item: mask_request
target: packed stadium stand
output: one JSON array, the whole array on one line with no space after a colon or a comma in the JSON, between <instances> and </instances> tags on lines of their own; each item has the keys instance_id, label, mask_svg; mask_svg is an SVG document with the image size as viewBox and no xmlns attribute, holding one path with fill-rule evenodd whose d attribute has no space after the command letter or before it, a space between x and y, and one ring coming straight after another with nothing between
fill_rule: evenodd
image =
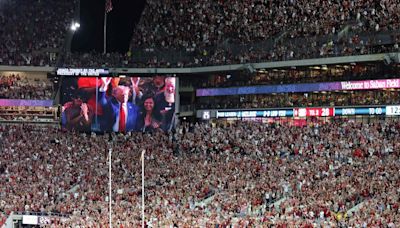
<instances>
[{"instance_id":1,"label":"packed stadium stand","mask_svg":"<svg viewBox=\"0 0 400 228\"><path fill-rule=\"evenodd\" d=\"M13 99L31 99L48 100L53 98L53 84L50 80L44 79L33 78L25 76L21 76L17 74L16 75L12 74L13 75L0 75L0 98Z\"/></svg>"},{"instance_id":2,"label":"packed stadium stand","mask_svg":"<svg viewBox=\"0 0 400 228\"><path fill-rule=\"evenodd\" d=\"M140 166L138 149L147 149L145 177L147 185L146 220L149 226L156 227L174 226L185 227L227 226L232 225L262 227L274 225L307 226L377 226L393 227L400 222L398 200L399 168L399 120L382 123L365 124L340 122L304 128L253 123L244 123L213 127L209 124L183 125L178 129L175 142L165 134L122 136L114 135L110 142L106 136L66 134L53 127L17 126L2 126L1 183L1 194L0 209L6 213L15 212L39 212L67 214L72 218L64 223L64 227L70 224L86 226L107 226L107 149L112 148L114 152L113 172L115 200L113 204L114 224L123 227L140 227ZM177 143L180 149L178 154L173 152L173 143ZM350 210L361 203L360 209Z\"/></svg>"},{"instance_id":3,"label":"packed stadium stand","mask_svg":"<svg viewBox=\"0 0 400 228\"><path fill-rule=\"evenodd\" d=\"M127 55L115 54L109 54L113 57L97 54L91 58L83 55L83 59L90 59L96 62L96 67L110 61L119 66L132 65L136 67L149 65L155 67L171 67L215 65L300 59L352 55L359 55L394 51L398 51L399 31L398 5L393 1L386 1L379 4L366 4L362 1L332 1L328 2L318 1L272 1L268 2L258 1L245 1L232 3L227 1L168 2L148 1L144 13L132 39L131 50ZM77 58L68 58L72 60Z\"/></svg>"},{"instance_id":4,"label":"packed stadium stand","mask_svg":"<svg viewBox=\"0 0 400 228\"><path fill-rule=\"evenodd\" d=\"M400 20L398 15L399 7L397 2L393 0L367 4L363 1L272 1L268 2L252 0L232 3L227 1L191 1L176 3L170 1L162 2L152 0L147 2L144 12L132 38L131 50L124 54L112 53L103 54L95 53L66 54L62 51L66 46L67 31L75 17L78 1L61 2L57 1L35 1L31 4L27 4L23 1L3 1L0 11L1 24L8 25L1 28L2 43L0 65L33 65L40 66L62 64L70 66L100 67L104 65L139 67L153 66L162 67L173 67L215 65L286 60L392 52L399 50L399 35Z\"/></svg>"},{"instance_id":5,"label":"packed stadium stand","mask_svg":"<svg viewBox=\"0 0 400 228\"><path fill-rule=\"evenodd\" d=\"M400 227L400 4L398 0L310 0L267 1L257 0L196 0L170 1L148 0L128 42L129 49L120 52L106 50L112 39L104 42L104 51L73 51L72 44L77 31L71 31L70 26L86 16L82 1L32 0L0 0L0 228L51 227L223 227ZM118 1L106 0L96 5L94 1L86 1L102 18L98 25L107 38L108 19L117 15ZM101 30L90 43L103 39Z\"/></svg>"},{"instance_id":6,"label":"packed stadium stand","mask_svg":"<svg viewBox=\"0 0 400 228\"><path fill-rule=\"evenodd\" d=\"M400 29L399 19L397 13L399 9L396 1L385 1L368 4L364 1L267 1L251 0L238 2L220 1L188 1L176 3L171 1L164 2L149 0L137 31L137 35L131 44L138 47L191 48L219 45L226 41L233 43L244 44L251 42L264 41L269 38L274 37L282 33L291 38L304 37L312 37L322 35L337 35L344 26L351 25L353 30L362 32L391 31Z\"/></svg>"},{"instance_id":7,"label":"packed stadium stand","mask_svg":"<svg viewBox=\"0 0 400 228\"><path fill-rule=\"evenodd\" d=\"M73 17L76 1L64 1L42 0L29 1L23 0L14 1L8 0L0 2L0 24L2 25L0 29L0 38L2 41L0 45L0 65L14 65L21 66L25 65L44 66L55 65L57 60L57 56L61 54L64 43L66 32Z\"/></svg>"}]
</instances>

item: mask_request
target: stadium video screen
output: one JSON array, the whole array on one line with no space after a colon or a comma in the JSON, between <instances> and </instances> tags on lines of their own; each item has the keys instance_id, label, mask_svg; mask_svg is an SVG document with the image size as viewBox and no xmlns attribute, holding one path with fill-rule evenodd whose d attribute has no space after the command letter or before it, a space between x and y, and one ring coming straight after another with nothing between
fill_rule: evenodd
<instances>
[{"instance_id":1,"label":"stadium video screen","mask_svg":"<svg viewBox=\"0 0 400 228\"><path fill-rule=\"evenodd\" d=\"M161 130L166 131L170 131L174 128L175 120L175 101L176 95L175 91L176 77L163 76L143 77L64 77L61 90L61 102L62 106L61 123L64 129L85 132L93 131L98 132L149 132Z\"/></svg>"}]
</instances>

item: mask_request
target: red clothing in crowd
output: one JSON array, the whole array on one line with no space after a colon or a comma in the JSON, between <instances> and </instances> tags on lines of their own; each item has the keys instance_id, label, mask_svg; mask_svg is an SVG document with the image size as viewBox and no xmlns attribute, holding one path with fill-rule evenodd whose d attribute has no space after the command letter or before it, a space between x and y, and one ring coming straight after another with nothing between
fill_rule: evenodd
<instances>
[{"instance_id":1,"label":"red clothing in crowd","mask_svg":"<svg viewBox=\"0 0 400 228\"><path fill-rule=\"evenodd\" d=\"M353 156L356 157L362 158L363 157L363 153L361 149L359 148L358 148L354 151Z\"/></svg>"}]
</instances>

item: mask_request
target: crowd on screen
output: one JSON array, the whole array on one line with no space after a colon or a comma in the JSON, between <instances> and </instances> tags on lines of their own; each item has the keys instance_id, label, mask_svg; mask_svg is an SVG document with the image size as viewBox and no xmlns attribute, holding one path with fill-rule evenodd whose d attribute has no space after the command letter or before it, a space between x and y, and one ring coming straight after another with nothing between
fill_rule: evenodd
<instances>
[{"instance_id":1,"label":"crowd on screen","mask_svg":"<svg viewBox=\"0 0 400 228\"><path fill-rule=\"evenodd\" d=\"M113 224L119 227L135 227L141 225L141 150L145 150L146 224L150 227L206 227L215 226L266 227L274 225L280 227L346 226L359 227L396 227L400 225L400 212L398 200L400 195L399 154L400 147L399 138L400 123L397 119L378 123L338 122L308 125L303 127L249 122L239 122L220 124L182 124L173 135L156 132L152 134L100 135L63 132L56 127L42 127L26 125L0 125L1 152L0 157L0 211L7 215L13 212L52 212L67 215L68 219L61 219L62 227L108 227L108 152L112 149L113 196L112 194Z\"/></svg>"},{"instance_id":2,"label":"crowd on screen","mask_svg":"<svg viewBox=\"0 0 400 228\"><path fill-rule=\"evenodd\" d=\"M68 27L73 17L74 5L74 1L66 1L38 0L34 1L24 0L13 1L9 0L1 1L0 8L0 40L2 41L0 45L0 65L27 65L42 66L55 65L57 58L62 46L64 45L64 41Z\"/></svg>"},{"instance_id":3,"label":"crowd on screen","mask_svg":"<svg viewBox=\"0 0 400 228\"><path fill-rule=\"evenodd\" d=\"M141 19L134 33L131 44L131 51L125 54L111 53L105 55L92 53L70 55L63 53L64 40L74 12L75 1L64 2L38 1L28 4L24 0L16 1L3 1L0 11L0 22L5 25L0 30L0 36L4 42L0 46L0 65L55 65L60 52L64 55L62 64L70 66L81 66L100 67L104 65L119 67L183 67L286 60L386 52L398 50L400 21L396 13L400 10L396 0L389 0L368 4L361 0L353 1L273 1L267 2L255 0L229 2L224 0L211 2L190 0L178 3L168 2L148 1ZM389 40L381 39L380 33L388 33ZM182 53L185 57L179 58Z\"/></svg>"},{"instance_id":4,"label":"crowd on screen","mask_svg":"<svg viewBox=\"0 0 400 228\"><path fill-rule=\"evenodd\" d=\"M50 80L36 79L30 78L26 76L21 76L17 74L11 75L0 75L0 98L7 99L22 99L43 100L47 100L52 99L53 91L53 84Z\"/></svg>"},{"instance_id":5,"label":"crowd on screen","mask_svg":"<svg viewBox=\"0 0 400 228\"><path fill-rule=\"evenodd\" d=\"M220 109L265 108L292 107L307 107L336 106L373 105L382 105L399 104L399 91L380 90L378 91L358 91L330 92L308 93L297 93L275 94L259 94L251 95L231 96L209 97L202 97L198 98L197 108L202 109Z\"/></svg>"}]
</instances>

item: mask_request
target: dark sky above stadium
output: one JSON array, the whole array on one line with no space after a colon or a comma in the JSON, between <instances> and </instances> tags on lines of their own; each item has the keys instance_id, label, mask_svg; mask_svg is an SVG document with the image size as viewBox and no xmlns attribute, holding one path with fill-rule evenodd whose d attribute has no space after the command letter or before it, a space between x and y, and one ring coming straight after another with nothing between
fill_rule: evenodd
<instances>
[{"instance_id":1,"label":"dark sky above stadium","mask_svg":"<svg viewBox=\"0 0 400 228\"><path fill-rule=\"evenodd\" d=\"M113 7L112 11L107 14L107 52L119 52L124 53L129 49L129 45L134 31L135 25L139 22L146 0L113 0L112 3ZM105 0L80 0L80 28L75 33L73 38L71 47L73 52L91 52L89 51L103 52L103 29L105 5Z\"/></svg>"}]
</instances>

